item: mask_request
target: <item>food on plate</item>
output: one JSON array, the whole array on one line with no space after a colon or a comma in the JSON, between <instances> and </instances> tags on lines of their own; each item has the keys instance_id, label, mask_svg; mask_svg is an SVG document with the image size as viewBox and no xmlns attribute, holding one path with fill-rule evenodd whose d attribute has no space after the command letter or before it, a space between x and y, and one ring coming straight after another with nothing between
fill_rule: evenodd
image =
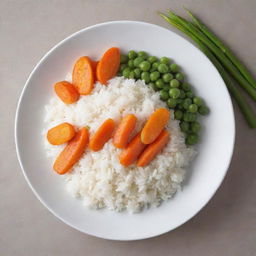
<instances>
[{"instance_id":1,"label":"food on plate","mask_svg":"<svg viewBox=\"0 0 256 256\"><path fill-rule=\"evenodd\" d=\"M169 139L169 132L165 130L163 130L157 138L151 144L147 145L146 149L145 149L139 157L138 161L137 162L137 166L143 167L144 166L148 165L156 156L163 148L167 143Z\"/></svg>"},{"instance_id":2,"label":"food on plate","mask_svg":"<svg viewBox=\"0 0 256 256\"><path fill-rule=\"evenodd\" d=\"M118 126L114 134L113 139L113 144L118 148L125 148L127 145L132 133L135 128L137 119L135 115L131 114L129 114L124 117L123 117Z\"/></svg>"},{"instance_id":3,"label":"food on plate","mask_svg":"<svg viewBox=\"0 0 256 256\"><path fill-rule=\"evenodd\" d=\"M94 74L95 78L95 82L97 80L96 73L96 69L99 62L100 61L97 61L91 60L91 64L92 66L93 72L95 75Z\"/></svg>"},{"instance_id":4,"label":"food on plate","mask_svg":"<svg viewBox=\"0 0 256 256\"><path fill-rule=\"evenodd\" d=\"M193 122L198 121L198 114L202 115L206 115L209 113L209 109L205 104L202 98L198 97L191 85L186 80L186 75L181 71L181 67L166 57L157 58L156 56L150 56L146 53L142 51L138 53L132 50L126 55L121 54L121 62L118 75L130 79L141 79L156 92L158 91L161 100L165 102L168 108L174 110L174 116L176 120L180 120L180 125L183 126L183 122L188 122L186 131L183 130L186 136L186 143L189 145L196 144L199 140L199 135L193 131L192 126L193 126ZM197 140L191 138L197 137Z\"/></svg>"},{"instance_id":5,"label":"food on plate","mask_svg":"<svg viewBox=\"0 0 256 256\"><path fill-rule=\"evenodd\" d=\"M165 108L162 108L158 109L150 116L142 130L141 135L141 141L145 144L149 144L155 141L156 139L160 134L168 122L170 118L170 114L168 110Z\"/></svg>"},{"instance_id":6,"label":"food on plate","mask_svg":"<svg viewBox=\"0 0 256 256\"><path fill-rule=\"evenodd\" d=\"M105 85L107 84L107 81L115 76L119 68L120 62L120 52L119 48L115 47L112 47L105 52L97 65L96 72L97 80L101 83Z\"/></svg>"},{"instance_id":7,"label":"food on plate","mask_svg":"<svg viewBox=\"0 0 256 256\"><path fill-rule=\"evenodd\" d=\"M90 149L94 151L98 151L102 149L105 144L105 143L109 141L113 133L115 126L115 122L113 119L109 118L101 125L95 133L90 140L89 145Z\"/></svg>"},{"instance_id":8,"label":"food on plate","mask_svg":"<svg viewBox=\"0 0 256 256\"><path fill-rule=\"evenodd\" d=\"M82 128L81 130L77 132L75 136L67 145L64 149L58 156L54 163L53 167L55 171L59 174L64 174L68 172L73 166L81 157L88 143L89 133L87 129L88 128Z\"/></svg>"},{"instance_id":9,"label":"food on plate","mask_svg":"<svg viewBox=\"0 0 256 256\"><path fill-rule=\"evenodd\" d=\"M209 111L203 100L196 96L190 85L185 81L185 77L179 66L166 57L158 58L154 56L150 56L144 51L137 52L131 51L126 55L120 55L120 49L113 47L105 52L98 63L87 57L80 58L75 64L71 82L68 74L66 80L78 90L80 98L72 104L68 104L56 97L52 98L46 108L45 128L51 136L46 136L45 145L47 154L55 160L53 167L58 174L65 174L67 190L76 197L81 199L85 205L95 209L106 208L118 211L127 210L131 212L138 212L151 206L159 206L161 202L169 199L179 190L185 175L185 170L196 155L196 150L191 146L198 142L201 128L198 118L198 113L205 116ZM59 127L65 126L72 127L75 134L71 139L71 131L62 132ZM122 76L118 77L117 72Z\"/></svg>"},{"instance_id":10,"label":"food on plate","mask_svg":"<svg viewBox=\"0 0 256 256\"><path fill-rule=\"evenodd\" d=\"M55 92L62 101L67 104L71 104L77 101L78 100L80 95L79 94L74 86L70 83L66 81L60 81L62 82L57 82L54 86L54 88Z\"/></svg>"},{"instance_id":11,"label":"food on plate","mask_svg":"<svg viewBox=\"0 0 256 256\"><path fill-rule=\"evenodd\" d=\"M73 85L78 89L79 94L84 95L90 94L93 89L95 80L95 63L87 56L83 56L77 60L74 66L73 72L72 75L72 81Z\"/></svg>"},{"instance_id":12,"label":"food on plate","mask_svg":"<svg viewBox=\"0 0 256 256\"><path fill-rule=\"evenodd\" d=\"M47 139L51 145L60 145L69 141L74 137L75 133L75 131L74 126L66 122L64 123L62 123L50 129L47 133Z\"/></svg>"},{"instance_id":13,"label":"food on plate","mask_svg":"<svg viewBox=\"0 0 256 256\"><path fill-rule=\"evenodd\" d=\"M141 138L141 132L139 132L131 141L128 145L121 153L119 158L120 162L123 166L128 166L134 163L137 159L141 153L142 153L146 146L146 144L142 143Z\"/></svg>"}]
</instances>

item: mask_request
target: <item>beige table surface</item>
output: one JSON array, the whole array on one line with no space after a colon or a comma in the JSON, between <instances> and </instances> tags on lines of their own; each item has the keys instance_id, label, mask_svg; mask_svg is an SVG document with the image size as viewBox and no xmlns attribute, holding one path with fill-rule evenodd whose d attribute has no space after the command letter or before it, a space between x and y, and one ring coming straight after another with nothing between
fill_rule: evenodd
<instances>
[{"instance_id":1,"label":"beige table surface","mask_svg":"<svg viewBox=\"0 0 256 256\"><path fill-rule=\"evenodd\" d=\"M255 151L256 147L255 131L249 129L235 105L237 135L233 159L226 178L215 196L201 212L186 224L176 230L152 239L130 242L122 242L110 241L92 237L79 232L64 224L50 213L36 198L26 183L16 157L14 141L14 119L17 102L23 86L29 74L37 62L50 48L70 34L90 25L111 20L137 20L149 22L168 27L166 23L156 15L156 10L164 10L169 7L181 13L182 3L190 8L223 37L251 69L256 77L256 24L255 20L256 8L256 0L187 0L183 1L173 0L77 0L70 1L44 0L0 0L0 107L0 163L1 167L0 178L0 256L17 255L21 256L62 255L119 255L150 255L194 256L237 255L249 256L256 255L256 159Z\"/></svg>"}]
</instances>

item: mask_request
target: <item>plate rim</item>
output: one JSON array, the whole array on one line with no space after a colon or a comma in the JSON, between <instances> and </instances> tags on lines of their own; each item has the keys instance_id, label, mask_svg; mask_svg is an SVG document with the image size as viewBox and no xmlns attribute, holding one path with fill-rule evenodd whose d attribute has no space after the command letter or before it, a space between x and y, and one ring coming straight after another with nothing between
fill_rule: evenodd
<instances>
[{"instance_id":1,"label":"plate rim","mask_svg":"<svg viewBox=\"0 0 256 256\"><path fill-rule=\"evenodd\" d=\"M123 241L130 241L141 240L150 238L155 237L167 233L176 229L184 224L190 220L198 214L209 202L213 197L222 184L225 177L229 169L233 155L234 151L235 142L236 134L235 117L233 104L230 95L223 79L216 68L210 60L192 43L186 38L178 34L172 30L166 28L152 23L142 21L130 20L116 20L112 21L108 21L89 26L81 29L77 31L66 37L52 47L40 59L34 67L28 77L24 85L19 97L18 103L16 108L14 126L14 134L16 154L18 159L19 164L26 181L36 197L42 204L45 207L56 217L64 223L69 226L85 234L104 239L108 240ZM231 153L228 160L226 164L226 171L222 175L219 185L212 191L211 195L201 207L194 213L185 220L177 225L173 228L169 228L159 233L151 235L125 239L121 238L117 238L109 237L102 235L95 234L91 232L87 232L69 222L68 220L64 219L51 208L44 199L41 198L34 187L31 183L24 168L20 154L20 149L18 137L18 124L20 109L22 102L23 97L31 78L34 73L50 54L62 44L74 37L88 30L107 25L118 24L129 24L127 23L141 25L152 26L169 32L174 34L181 39L185 41L189 44L204 58L206 58L210 65L215 69L217 74L223 83L223 89L226 90L228 96L227 100L228 100L231 106L232 124L232 148Z\"/></svg>"}]
</instances>

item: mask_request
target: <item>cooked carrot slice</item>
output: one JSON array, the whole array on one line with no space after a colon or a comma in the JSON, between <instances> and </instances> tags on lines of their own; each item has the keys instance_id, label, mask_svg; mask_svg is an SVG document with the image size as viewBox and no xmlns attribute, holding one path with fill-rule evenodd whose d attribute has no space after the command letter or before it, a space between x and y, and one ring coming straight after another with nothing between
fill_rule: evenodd
<instances>
[{"instance_id":1,"label":"cooked carrot slice","mask_svg":"<svg viewBox=\"0 0 256 256\"><path fill-rule=\"evenodd\" d=\"M123 118L118 126L118 127L114 134L113 139L113 144L118 148L125 148L128 143L129 138L131 134L135 127L137 119L135 115L131 114L128 114Z\"/></svg>"},{"instance_id":2,"label":"cooked carrot slice","mask_svg":"<svg viewBox=\"0 0 256 256\"><path fill-rule=\"evenodd\" d=\"M73 166L81 157L88 143L89 137L89 133L87 129L88 128L82 128L81 130L77 132L75 136L68 144L64 149L59 155L55 161L53 168L59 174L64 174L68 172Z\"/></svg>"},{"instance_id":3,"label":"cooked carrot slice","mask_svg":"<svg viewBox=\"0 0 256 256\"><path fill-rule=\"evenodd\" d=\"M75 64L74 67L72 75L72 82L73 84L81 95L85 95L90 94L90 93L93 89L94 85L95 77L93 69L93 65L91 60L88 56L84 56L84 57L79 58Z\"/></svg>"},{"instance_id":4,"label":"cooked carrot slice","mask_svg":"<svg viewBox=\"0 0 256 256\"><path fill-rule=\"evenodd\" d=\"M168 122L170 118L170 112L165 108L160 108L156 110L150 117L143 128L141 134L141 139L144 144L149 144L153 142L159 135L165 126Z\"/></svg>"},{"instance_id":5,"label":"cooked carrot slice","mask_svg":"<svg viewBox=\"0 0 256 256\"><path fill-rule=\"evenodd\" d=\"M107 81L115 76L118 71L120 63L120 52L119 48L113 47L106 51L100 60L97 66L96 73L97 78L99 82L106 85Z\"/></svg>"},{"instance_id":6,"label":"cooked carrot slice","mask_svg":"<svg viewBox=\"0 0 256 256\"><path fill-rule=\"evenodd\" d=\"M90 140L89 145L90 149L94 151L98 151L102 149L104 145L111 137L113 133L115 127L115 123L113 119L107 119L98 129L95 134L94 134Z\"/></svg>"},{"instance_id":7,"label":"cooked carrot slice","mask_svg":"<svg viewBox=\"0 0 256 256\"><path fill-rule=\"evenodd\" d=\"M55 84L54 87L55 92L60 99L65 103L67 104L71 104L75 102L79 99L79 94L74 86L70 83L66 81L62 81Z\"/></svg>"},{"instance_id":8,"label":"cooked carrot slice","mask_svg":"<svg viewBox=\"0 0 256 256\"><path fill-rule=\"evenodd\" d=\"M50 144L55 145L59 145L65 143L69 141L73 138L75 134L75 130L73 126L73 125L70 124L65 122L66 123L62 123L50 129L47 133L47 138Z\"/></svg>"},{"instance_id":9,"label":"cooked carrot slice","mask_svg":"<svg viewBox=\"0 0 256 256\"><path fill-rule=\"evenodd\" d=\"M169 135L168 131L164 130L163 130L156 140L151 144L150 143L142 153L139 158L137 162L137 166L142 167L148 165L155 157L164 147L167 143L169 139Z\"/></svg>"},{"instance_id":10,"label":"cooked carrot slice","mask_svg":"<svg viewBox=\"0 0 256 256\"><path fill-rule=\"evenodd\" d=\"M121 153L119 157L120 163L125 166L128 166L134 163L146 146L146 145L141 142L141 133L138 133L131 141L128 145Z\"/></svg>"},{"instance_id":11,"label":"cooked carrot slice","mask_svg":"<svg viewBox=\"0 0 256 256\"><path fill-rule=\"evenodd\" d=\"M97 61L91 60L92 68L94 73L95 79L96 81L96 69L99 62L100 61Z\"/></svg>"}]
</instances>

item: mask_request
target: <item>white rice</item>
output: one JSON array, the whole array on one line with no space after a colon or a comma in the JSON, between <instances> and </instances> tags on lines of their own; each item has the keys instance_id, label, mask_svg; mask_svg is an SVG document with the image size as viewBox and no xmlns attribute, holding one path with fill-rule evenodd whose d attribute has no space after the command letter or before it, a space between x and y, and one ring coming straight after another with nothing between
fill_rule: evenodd
<instances>
[{"instance_id":1,"label":"white rice","mask_svg":"<svg viewBox=\"0 0 256 256\"><path fill-rule=\"evenodd\" d=\"M121 151L113 146L111 141L105 144L104 148L98 152L93 152L87 149L80 161L75 165L70 173L66 174L66 187L69 192L76 197L81 199L86 206L97 209L105 207L112 210L121 211L126 209L130 212L139 212L146 206L158 206L161 202L170 198L181 186L185 173L184 167L188 165L195 155L195 149L186 147L184 141L184 137L180 130L178 121L174 120L172 110L171 113L171 119L167 127L171 135L171 139L167 145L159 155L146 167L138 167L135 165L128 167L123 167L119 162L118 157ZM81 96L78 102L70 105L65 104L55 96L46 107L44 138L46 153L53 161L66 145L53 146L48 143L45 135L48 129L62 122L68 122L79 128L85 126L89 126L92 135L107 118L113 118L117 123L124 116L129 113L135 114L138 119L138 123L135 132L139 131L152 112L160 107L166 107L164 102L160 100L159 95L141 81L135 81L131 79L118 78L111 79L108 86L103 86L97 83L91 95L85 96Z\"/></svg>"}]
</instances>

